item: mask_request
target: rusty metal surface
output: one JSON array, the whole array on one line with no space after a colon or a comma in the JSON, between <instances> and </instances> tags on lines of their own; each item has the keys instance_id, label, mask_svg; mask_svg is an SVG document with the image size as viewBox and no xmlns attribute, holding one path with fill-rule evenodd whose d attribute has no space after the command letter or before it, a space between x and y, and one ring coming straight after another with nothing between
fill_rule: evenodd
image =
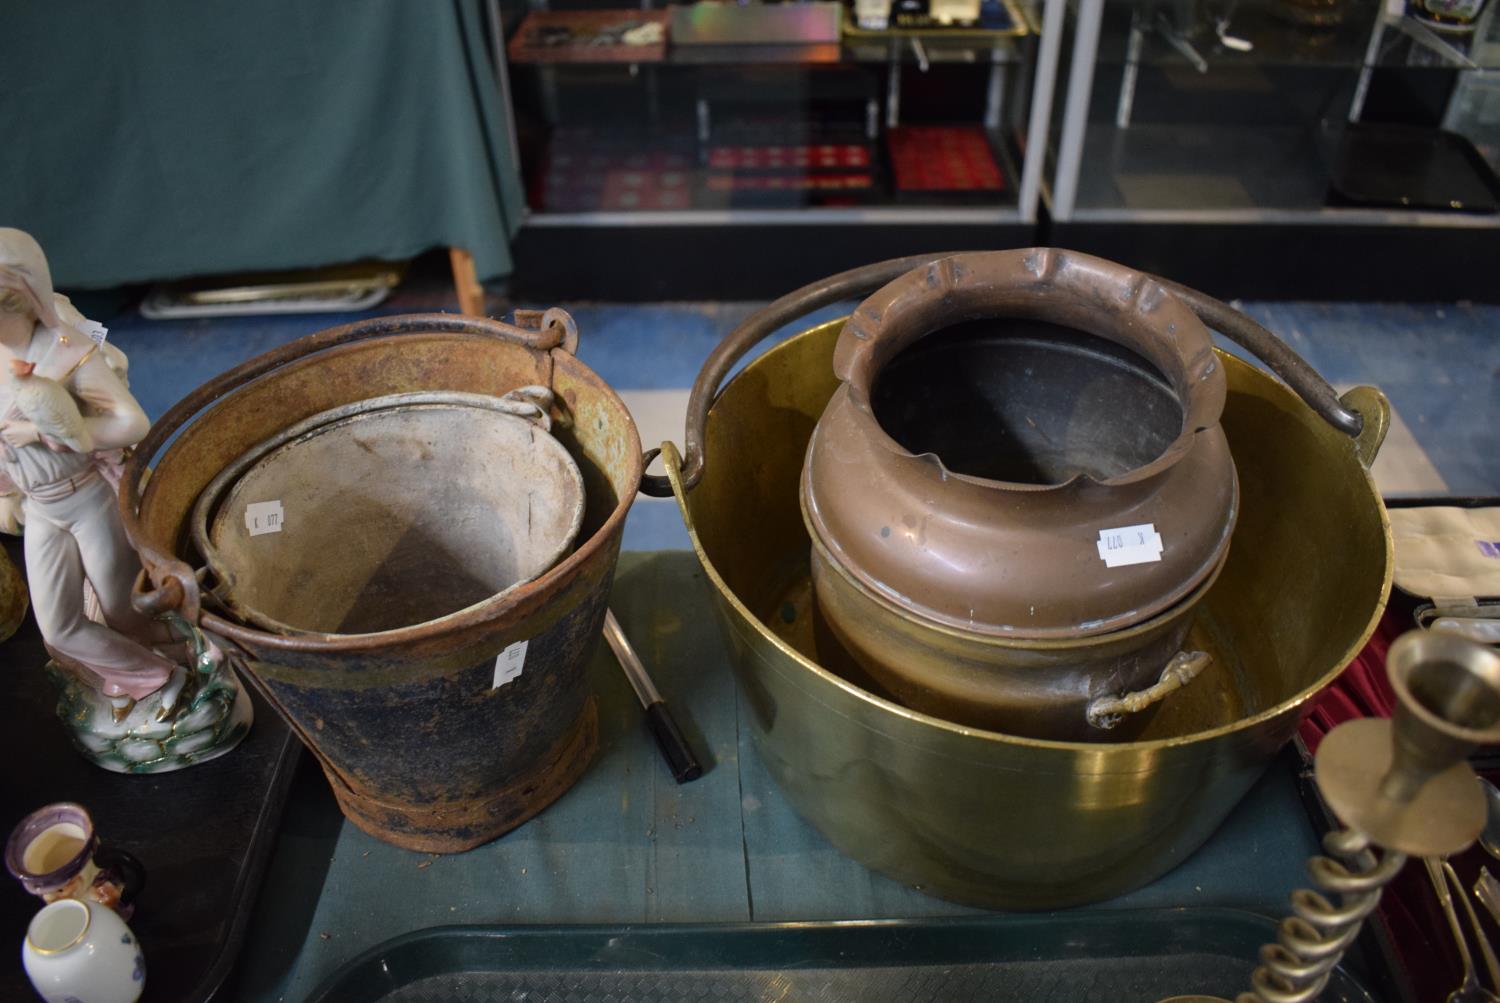
<instances>
[{"instance_id":1,"label":"rusty metal surface","mask_svg":"<svg viewBox=\"0 0 1500 1003\"><path fill-rule=\"evenodd\" d=\"M1373 631L1391 586L1391 543L1383 505L1363 463L1383 405L1374 390L1343 398L1365 421L1359 442L1331 426L1276 380L1231 357L1223 356L1229 391L1222 422L1241 478L1241 512L1228 562L1201 604L1195 623L1225 653L1163 706L1136 740L1101 744L1036 740L964 726L910 710L878 691L815 619L805 575L809 545L796 498L806 440L837 384L829 364L839 325L835 322L798 335L750 364L720 394L705 428L709 458L700 485L688 492L678 477L678 500L722 617L761 757L796 808L838 847L871 868L944 897L989 907L1044 910L1104 899L1145 884L1185 859L1214 831L1293 732L1304 703L1339 672ZM677 475L681 459L668 449L667 471Z\"/></svg>"},{"instance_id":2,"label":"rusty metal surface","mask_svg":"<svg viewBox=\"0 0 1500 1003\"><path fill-rule=\"evenodd\" d=\"M592 709L581 668L597 642L624 521L641 476L641 451L635 427L618 395L566 350L577 338L570 323L549 310L539 331L448 314L380 318L316 334L252 360L195 390L155 424L126 469L120 495L125 528L151 576L136 598L145 606L176 605L242 653L254 682L286 716L329 774L352 821L399 845L455 849L492 839L556 797L581 771L593 747ZM187 540L193 505L214 474L255 444L311 415L373 396L431 389L497 395L533 383L551 388L559 401L554 428L585 478L586 506L579 546L552 569L531 582L437 621L369 634L274 635L201 608ZM530 640L521 677L492 689L495 659L509 644Z\"/></svg>"}]
</instances>

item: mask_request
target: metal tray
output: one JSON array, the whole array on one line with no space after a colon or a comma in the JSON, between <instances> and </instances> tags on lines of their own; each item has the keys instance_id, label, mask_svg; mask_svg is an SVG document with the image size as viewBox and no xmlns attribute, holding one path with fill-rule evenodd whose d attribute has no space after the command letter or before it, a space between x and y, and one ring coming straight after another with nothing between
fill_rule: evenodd
<instances>
[{"instance_id":1,"label":"metal tray","mask_svg":"<svg viewBox=\"0 0 1500 1003\"><path fill-rule=\"evenodd\" d=\"M0 841L30 811L52 801L77 801L89 808L104 844L135 854L148 875L130 924L143 945L149 973L142 1002L200 1003L213 997L231 969L244 938L261 875L275 841L280 814L302 747L274 712L247 686L255 707L255 724L239 747L223 757L179 772L144 776L115 775L87 764L72 748L55 715L56 693L43 670L47 657L33 618L29 615L18 633L0 645L0 676L4 687L0 710L0 814ZM36 998L20 965L20 943L41 902L6 875L0 878L0 944L6 945L0 968L0 1001ZM20 540L5 538L5 550L22 567Z\"/></svg>"},{"instance_id":2,"label":"metal tray","mask_svg":"<svg viewBox=\"0 0 1500 1003\"><path fill-rule=\"evenodd\" d=\"M1212 993L1232 998L1246 988L1258 947L1274 935L1274 921L1250 913L1225 909L1197 908L1035 915L993 915L974 918L816 923L537 927L440 927L389 940L344 966L313 994L307 1003L413 1003L420 1000L506 1001L524 999L543 1003L632 1003L787 1000L864 1003L891 1001L1059 1003L1152 1003L1177 994ZM1322 998L1350 1003L1375 999L1351 974L1339 968Z\"/></svg>"},{"instance_id":3,"label":"metal tray","mask_svg":"<svg viewBox=\"0 0 1500 1003\"><path fill-rule=\"evenodd\" d=\"M1459 134L1443 130L1381 123L1357 123L1347 126L1337 144L1329 183L1336 201L1354 205L1485 213L1500 211L1500 180L1470 140Z\"/></svg>"}]
</instances>

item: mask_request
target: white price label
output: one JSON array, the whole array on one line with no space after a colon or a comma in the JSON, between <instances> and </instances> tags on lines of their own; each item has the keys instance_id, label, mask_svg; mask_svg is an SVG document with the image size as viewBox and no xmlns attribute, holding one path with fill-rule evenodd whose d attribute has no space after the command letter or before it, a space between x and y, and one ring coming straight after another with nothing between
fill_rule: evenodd
<instances>
[{"instance_id":1,"label":"white price label","mask_svg":"<svg viewBox=\"0 0 1500 1003\"><path fill-rule=\"evenodd\" d=\"M284 524L284 515L281 500L251 503L245 509L245 524L250 536L255 536L280 532Z\"/></svg>"},{"instance_id":2,"label":"white price label","mask_svg":"<svg viewBox=\"0 0 1500 1003\"><path fill-rule=\"evenodd\" d=\"M529 641L524 639L510 645L496 658L492 689L496 689L512 681L521 675L525 660Z\"/></svg>"},{"instance_id":3,"label":"white price label","mask_svg":"<svg viewBox=\"0 0 1500 1003\"><path fill-rule=\"evenodd\" d=\"M1099 557L1110 568L1160 561L1163 548L1162 538L1156 531L1153 524L1147 524L1100 530L1097 543Z\"/></svg>"},{"instance_id":4,"label":"white price label","mask_svg":"<svg viewBox=\"0 0 1500 1003\"><path fill-rule=\"evenodd\" d=\"M102 324L88 319L83 319L75 325L81 332L85 334L97 345L103 346L108 334L108 328Z\"/></svg>"}]
</instances>

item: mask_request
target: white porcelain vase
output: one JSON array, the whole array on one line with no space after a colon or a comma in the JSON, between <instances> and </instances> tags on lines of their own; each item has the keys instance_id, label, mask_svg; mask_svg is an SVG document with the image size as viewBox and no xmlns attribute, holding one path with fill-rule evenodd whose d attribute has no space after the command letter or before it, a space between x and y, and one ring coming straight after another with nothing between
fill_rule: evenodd
<instances>
[{"instance_id":1,"label":"white porcelain vase","mask_svg":"<svg viewBox=\"0 0 1500 1003\"><path fill-rule=\"evenodd\" d=\"M139 942L127 925L114 911L95 902L63 898L44 907L30 922L22 952L23 965L34 987L47 1003L136 1003L145 985L145 963Z\"/></svg>"}]
</instances>

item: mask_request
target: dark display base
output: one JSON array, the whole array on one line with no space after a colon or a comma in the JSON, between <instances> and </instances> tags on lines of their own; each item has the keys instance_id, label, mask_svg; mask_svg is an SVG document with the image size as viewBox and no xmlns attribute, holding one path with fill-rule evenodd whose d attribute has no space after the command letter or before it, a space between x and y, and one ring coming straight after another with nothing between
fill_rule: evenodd
<instances>
[{"instance_id":1,"label":"dark display base","mask_svg":"<svg viewBox=\"0 0 1500 1003\"><path fill-rule=\"evenodd\" d=\"M1500 284L1494 281L1494 263L1500 248L1500 229L1473 227L1332 225L1055 222L1043 228L1044 242L1100 256L1161 275L1217 296L1253 299L1459 302L1500 303Z\"/></svg>"},{"instance_id":2,"label":"dark display base","mask_svg":"<svg viewBox=\"0 0 1500 1003\"><path fill-rule=\"evenodd\" d=\"M838 223L822 225L767 223L699 225L524 226L513 245L517 263L511 282L514 297L532 300L604 300L622 302L682 299L771 299L833 273L884 259L928 251L988 250L1030 246L1035 238L1035 226L1017 223L930 224Z\"/></svg>"}]
</instances>

